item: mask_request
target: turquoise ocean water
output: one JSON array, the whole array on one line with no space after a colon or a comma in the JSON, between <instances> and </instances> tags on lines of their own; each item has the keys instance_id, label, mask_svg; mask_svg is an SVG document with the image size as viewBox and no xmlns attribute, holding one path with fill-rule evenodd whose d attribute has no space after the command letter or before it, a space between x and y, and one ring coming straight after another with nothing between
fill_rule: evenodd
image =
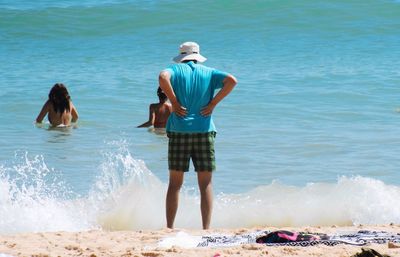
<instances>
[{"instance_id":1,"label":"turquoise ocean water","mask_svg":"<svg viewBox=\"0 0 400 257\"><path fill-rule=\"evenodd\" d=\"M101 227L107 229L155 229L164 227L164 203L167 180L167 140L166 135L135 127L148 119L148 104L157 101L158 72L172 63L171 58L177 54L179 44L187 40L200 43L202 54L208 58L207 65L231 72L240 80L238 86L215 110L214 117L218 132L216 145L217 157L217 170L214 176L215 202L212 227L332 225L400 223L400 7L400 1L357 0L321 1L191 1L130 1L124 0L24 1L0 0L0 233L65 230L74 231ZM73 128L52 129L46 124L37 127L34 121L52 85L60 81L66 84L80 115L79 123ZM176 226L196 229L201 227L198 195L195 172L187 173Z\"/></svg>"}]
</instances>

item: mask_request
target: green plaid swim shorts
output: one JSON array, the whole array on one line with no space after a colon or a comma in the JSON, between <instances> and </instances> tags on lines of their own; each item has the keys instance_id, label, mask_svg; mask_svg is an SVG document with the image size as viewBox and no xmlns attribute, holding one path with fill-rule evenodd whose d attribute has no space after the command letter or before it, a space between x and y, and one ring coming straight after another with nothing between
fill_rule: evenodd
<instances>
[{"instance_id":1,"label":"green plaid swim shorts","mask_svg":"<svg viewBox=\"0 0 400 257\"><path fill-rule=\"evenodd\" d=\"M168 162L170 170L183 171L185 172L189 170L189 164L191 158L196 172L201 171L212 171L216 169L215 160L215 155L214 144L216 132L199 133L186 133L168 132L167 134L169 139L168 150Z\"/></svg>"}]
</instances>

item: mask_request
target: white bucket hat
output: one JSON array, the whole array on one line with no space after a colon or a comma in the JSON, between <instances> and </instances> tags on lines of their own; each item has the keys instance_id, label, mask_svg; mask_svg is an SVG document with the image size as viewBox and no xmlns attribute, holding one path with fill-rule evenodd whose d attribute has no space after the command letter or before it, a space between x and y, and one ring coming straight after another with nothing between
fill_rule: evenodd
<instances>
[{"instance_id":1,"label":"white bucket hat","mask_svg":"<svg viewBox=\"0 0 400 257\"><path fill-rule=\"evenodd\" d=\"M206 58L200 54L200 48L198 44L194 42L186 42L182 44L181 44L179 48L179 55L173 58L173 62L174 61L178 63L182 62L186 60L196 60L199 62L204 62L208 59Z\"/></svg>"}]
</instances>

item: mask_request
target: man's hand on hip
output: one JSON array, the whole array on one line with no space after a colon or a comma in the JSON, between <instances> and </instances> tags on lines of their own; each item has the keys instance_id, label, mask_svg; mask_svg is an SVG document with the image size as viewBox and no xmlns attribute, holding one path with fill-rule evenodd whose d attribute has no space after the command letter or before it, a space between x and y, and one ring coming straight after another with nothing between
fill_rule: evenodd
<instances>
[{"instance_id":1,"label":"man's hand on hip","mask_svg":"<svg viewBox=\"0 0 400 257\"><path fill-rule=\"evenodd\" d=\"M177 102L171 102L172 106L172 111L178 115L179 117L183 117L187 115L187 109L185 107L181 106L179 102L175 101Z\"/></svg>"},{"instance_id":2,"label":"man's hand on hip","mask_svg":"<svg viewBox=\"0 0 400 257\"><path fill-rule=\"evenodd\" d=\"M203 107L200 113L202 114L200 115L206 116L210 116L212 114L213 110L214 109L216 105L214 103L210 102L207 106Z\"/></svg>"}]
</instances>

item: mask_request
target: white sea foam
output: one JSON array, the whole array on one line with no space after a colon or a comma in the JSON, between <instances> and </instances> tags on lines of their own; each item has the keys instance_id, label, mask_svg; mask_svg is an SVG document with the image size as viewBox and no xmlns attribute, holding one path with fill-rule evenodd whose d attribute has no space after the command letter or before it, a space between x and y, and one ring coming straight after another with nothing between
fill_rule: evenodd
<instances>
[{"instance_id":1,"label":"white sea foam","mask_svg":"<svg viewBox=\"0 0 400 257\"><path fill-rule=\"evenodd\" d=\"M73 194L69 192L67 186L59 178L56 171L48 168L42 156L35 156L30 158L27 153L17 156L15 162L6 166L0 166L0 234L9 233L26 232L45 231L66 230L71 231L85 229L90 226L88 218L82 200L77 198L69 199Z\"/></svg>"},{"instance_id":2,"label":"white sea foam","mask_svg":"<svg viewBox=\"0 0 400 257\"><path fill-rule=\"evenodd\" d=\"M102 172L89 196L92 201L99 203L98 220L102 227L108 229L128 229L151 228L161 228L163 225L162 219L163 205L165 186L145 165L143 161L134 159L126 148L122 146L117 153L107 154L101 168Z\"/></svg>"},{"instance_id":3,"label":"white sea foam","mask_svg":"<svg viewBox=\"0 0 400 257\"><path fill-rule=\"evenodd\" d=\"M285 226L330 225L377 224L400 223L400 187L388 185L379 180L357 176L355 177L340 177L336 183L310 183L303 187L289 186L274 182L269 185L261 186L244 194L220 194L215 197L212 226L228 228L262 226ZM122 165L126 176L125 182L114 183L100 217L99 222L104 228L113 229L157 229L165 226L165 198L166 186L148 170L143 162L135 159L127 152L117 158ZM201 223L198 193L184 189L181 195L179 208L176 219L176 227L201 228ZM108 165L114 168L105 168L102 179L115 175L116 162L108 161Z\"/></svg>"},{"instance_id":4,"label":"white sea foam","mask_svg":"<svg viewBox=\"0 0 400 257\"><path fill-rule=\"evenodd\" d=\"M342 177L335 184L319 183L311 183L303 187L295 187L274 183L266 186L262 186L245 194L239 195L226 195L217 197L215 212L214 225L224 227L245 227L265 225L272 226L341 225L364 224L387 224L391 222L400 223L400 187L386 185L378 180L362 177Z\"/></svg>"},{"instance_id":5,"label":"white sea foam","mask_svg":"<svg viewBox=\"0 0 400 257\"><path fill-rule=\"evenodd\" d=\"M105 154L104 161L100 168L100 174L88 195L80 198L73 194L63 182L61 176L55 175L56 171L48 168L41 156L30 157L26 154L22 156L12 165L0 166L0 234L21 232L66 230L70 231L83 230L101 227L108 230L158 229L165 227L165 194L167 185L161 181L148 169L143 161L135 159L125 148L114 153ZM215 196L212 226L228 228L263 226L349 225L356 224L377 224L400 223L400 187L386 184L378 180L359 176L357 177L340 177L336 183L310 183L303 187L288 186L275 182L241 194L219 194ZM184 189L181 194L180 203L176 220L176 227L193 228L201 228L199 197L196 191Z\"/></svg>"}]
</instances>

